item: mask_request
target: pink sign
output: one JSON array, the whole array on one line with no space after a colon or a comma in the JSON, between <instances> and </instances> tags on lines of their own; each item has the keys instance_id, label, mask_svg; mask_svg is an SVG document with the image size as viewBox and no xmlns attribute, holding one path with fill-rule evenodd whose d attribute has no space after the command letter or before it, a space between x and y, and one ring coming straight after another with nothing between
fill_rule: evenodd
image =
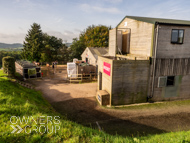
<instances>
[{"instance_id":1,"label":"pink sign","mask_svg":"<svg viewBox=\"0 0 190 143\"><path fill-rule=\"evenodd\" d=\"M103 68L103 72L110 76L111 70L111 64L104 62Z\"/></svg>"}]
</instances>

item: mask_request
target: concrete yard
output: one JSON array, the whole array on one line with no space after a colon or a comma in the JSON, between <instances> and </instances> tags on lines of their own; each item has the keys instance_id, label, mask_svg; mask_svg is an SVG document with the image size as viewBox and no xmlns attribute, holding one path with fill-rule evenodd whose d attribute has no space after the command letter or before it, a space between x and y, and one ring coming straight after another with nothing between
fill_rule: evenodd
<instances>
[{"instance_id":1,"label":"concrete yard","mask_svg":"<svg viewBox=\"0 0 190 143\"><path fill-rule=\"evenodd\" d=\"M32 82L35 86L36 88L34 89L42 91L43 94L45 99L47 99L50 103L57 102L74 99L75 98L83 98L94 97L96 93L97 89L97 83L89 83L75 84L71 84L67 82L67 79L66 66L60 66L58 65L57 69L56 69L54 74L53 75L53 70L51 67L47 68L48 67L42 67L43 76L45 76L41 79L37 79L29 81Z\"/></svg>"},{"instance_id":2,"label":"concrete yard","mask_svg":"<svg viewBox=\"0 0 190 143\"><path fill-rule=\"evenodd\" d=\"M97 89L97 83L93 83L71 84L66 82L66 66L58 66L56 73L54 75L51 67L47 73L46 68L42 68L44 75L43 79L39 79L29 80L30 83L34 84L35 88L43 93L43 97L53 106L55 110L67 117L70 120L86 126L98 129L96 122L98 122L101 128L106 132L110 134L116 134L124 136L134 136L152 134L160 134L166 132L186 130L190 129L190 104L180 105L176 105L162 108L140 109L118 109L101 107L96 101L95 97Z\"/></svg>"}]
</instances>

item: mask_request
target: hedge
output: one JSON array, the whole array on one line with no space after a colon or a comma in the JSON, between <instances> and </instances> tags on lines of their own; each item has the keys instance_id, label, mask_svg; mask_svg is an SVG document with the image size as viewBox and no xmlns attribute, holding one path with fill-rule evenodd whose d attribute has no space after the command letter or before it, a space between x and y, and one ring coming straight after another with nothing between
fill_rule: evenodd
<instances>
[{"instance_id":1,"label":"hedge","mask_svg":"<svg viewBox=\"0 0 190 143\"><path fill-rule=\"evenodd\" d=\"M13 57L7 56L8 57L4 57L2 60L3 66L3 72L6 74L10 75L14 75L15 73L15 59Z\"/></svg>"}]
</instances>

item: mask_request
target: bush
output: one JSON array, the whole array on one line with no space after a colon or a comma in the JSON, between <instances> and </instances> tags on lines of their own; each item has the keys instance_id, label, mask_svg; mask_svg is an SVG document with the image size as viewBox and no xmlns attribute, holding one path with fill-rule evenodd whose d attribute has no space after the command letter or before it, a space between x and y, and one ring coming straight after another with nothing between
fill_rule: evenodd
<instances>
[{"instance_id":1,"label":"bush","mask_svg":"<svg viewBox=\"0 0 190 143\"><path fill-rule=\"evenodd\" d=\"M3 66L3 72L6 74L10 75L14 75L15 73L15 59L13 57L7 56L8 57L4 57L2 60Z\"/></svg>"}]
</instances>

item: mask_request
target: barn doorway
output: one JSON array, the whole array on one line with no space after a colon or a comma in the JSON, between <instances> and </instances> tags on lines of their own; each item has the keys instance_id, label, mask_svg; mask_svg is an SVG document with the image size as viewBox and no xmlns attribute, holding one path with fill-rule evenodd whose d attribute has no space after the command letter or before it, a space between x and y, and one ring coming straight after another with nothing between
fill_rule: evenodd
<instances>
[{"instance_id":1,"label":"barn doorway","mask_svg":"<svg viewBox=\"0 0 190 143\"><path fill-rule=\"evenodd\" d=\"M99 72L99 90L102 90L102 72Z\"/></svg>"},{"instance_id":2,"label":"barn doorway","mask_svg":"<svg viewBox=\"0 0 190 143\"><path fill-rule=\"evenodd\" d=\"M117 29L117 51L119 52L116 52L123 55L131 53L130 52L130 43L131 29L127 28L121 28Z\"/></svg>"},{"instance_id":3,"label":"barn doorway","mask_svg":"<svg viewBox=\"0 0 190 143\"><path fill-rule=\"evenodd\" d=\"M130 50L130 29L127 29L126 31L122 33L122 53L125 54L129 54Z\"/></svg>"},{"instance_id":4,"label":"barn doorway","mask_svg":"<svg viewBox=\"0 0 190 143\"><path fill-rule=\"evenodd\" d=\"M85 61L86 61L87 64L88 62L88 58L87 57Z\"/></svg>"}]
</instances>

